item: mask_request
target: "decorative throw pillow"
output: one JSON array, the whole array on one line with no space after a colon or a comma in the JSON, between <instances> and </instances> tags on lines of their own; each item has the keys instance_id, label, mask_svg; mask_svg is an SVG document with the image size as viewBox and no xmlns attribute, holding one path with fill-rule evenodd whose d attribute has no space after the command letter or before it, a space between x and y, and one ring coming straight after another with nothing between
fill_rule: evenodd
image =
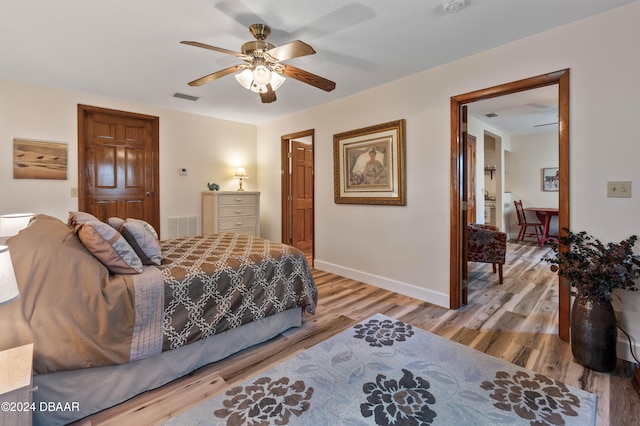
<instances>
[{"instance_id":1,"label":"decorative throw pillow","mask_svg":"<svg viewBox=\"0 0 640 426\"><path fill-rule=\"evenodd\" d=\"M100 220L93 215L89 213L85 212L73 211L69 211L68 224L73 230L78 225L91 221L95 221L100 222Z\"/></svg>"},{"instance_id":2,"label":"decorative throw pillow","mask_svg":"<svg viewBox=\"0 0 640 426\"><path fill-rule=\"evenodd\" d=\"M143 220L138 219L134 219L128 218L127 221L136 221L140 223L156 240L159 240L158 234L156 230L154 229L152 225Z\"/></svg>"},{"instance_id":3,"label":"decorative throw pillow","mask_svg":"<svg viewBox=\"0 0 640 426\"><path fill-rule=\"evenodd\" d=\"M99 221L89 221L85 223L77 225L75 230L77 235L84 246L114 274L131 274L140 273L144 270L142 262L134 250L120 233L107 224Z\"/></svg>"},{"instance_id":4,"label":"decorative throw pillow","mask_svg":"<svg viewBox=\"0 0 640 426\"><path fill-rule=\"evenodd\" d=\"M152 233L148 228L144 226L145 221L127 218L119 229L121 233L134 250L141 260L144 265L160 265L162 260L162 255L160 245L156 234Z\"/></svg>"},{"instance_id":5,"label":"decorative throw pillow","mask_svg":"<svg viewBox=\"0 0 640 426\"><path fill-rule=\"evenodd\" d=\"M118 217L111 217L107 219L107 223L111 226L118 231L120 231L120 229L124 223L125 221L122 219Z\"/></svg>"}]
</instances>

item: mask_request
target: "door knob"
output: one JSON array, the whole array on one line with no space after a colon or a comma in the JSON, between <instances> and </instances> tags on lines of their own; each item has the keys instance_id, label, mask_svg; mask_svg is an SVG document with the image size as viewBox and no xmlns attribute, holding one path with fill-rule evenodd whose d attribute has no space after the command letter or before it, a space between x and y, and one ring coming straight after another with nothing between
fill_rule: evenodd
<instances>
[{"instance_id":1,"label":"door knob","mask_svg":"<svg viewBox=\"0 0 640 426\"><path fill-rule=\"evenodd\" d=\"M153 192L149 191L147 191L145 195L148 197L151 197L153 194Z\"/></svg>"}]
</instances>

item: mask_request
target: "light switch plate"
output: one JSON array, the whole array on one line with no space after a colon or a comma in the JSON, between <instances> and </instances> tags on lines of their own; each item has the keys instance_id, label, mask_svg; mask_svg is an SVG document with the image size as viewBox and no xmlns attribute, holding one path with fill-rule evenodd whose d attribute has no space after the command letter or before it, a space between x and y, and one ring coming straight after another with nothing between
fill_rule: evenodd
<instances>
[{"instance_id":1,"label":"light switch plate","mask_svg":"<svg viewBox=\"0 0 640 426\"><path fill-rule=\"evenodd\" d=\"M608 181L607 184L607 197L626 198L631 198L631 181Z\"/></svg>"}]
</instances>

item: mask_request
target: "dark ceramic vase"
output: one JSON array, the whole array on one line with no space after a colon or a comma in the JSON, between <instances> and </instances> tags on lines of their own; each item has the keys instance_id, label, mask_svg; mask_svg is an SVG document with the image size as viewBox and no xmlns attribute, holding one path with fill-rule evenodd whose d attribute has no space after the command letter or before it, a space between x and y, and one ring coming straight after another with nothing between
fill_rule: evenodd
<instances>
[{"instance_id":1,"label":"dark ceramic vase","mask_svg":"<svg viewBox=\"0 0 640 426\"><path fill-rule=\"evenodd\" d=\"M617 326L615 314L611 302L602 300L595 300L582 296L577 296L574 301L571 316L571 345L573 356L578 363L592 370L603 372L611 372L615 370L617 359L616 347L617 343Z\"/></svg>"}]
</instances>

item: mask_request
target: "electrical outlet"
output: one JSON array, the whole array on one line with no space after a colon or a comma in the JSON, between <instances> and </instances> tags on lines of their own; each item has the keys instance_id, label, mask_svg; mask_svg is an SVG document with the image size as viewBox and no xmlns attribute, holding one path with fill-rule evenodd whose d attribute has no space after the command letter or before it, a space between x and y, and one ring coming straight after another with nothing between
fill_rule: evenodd
<instances>
[{"instance_id":1,"label":"electrical outlet","mask_svg":"<svg viewBox=\"0 0 640 426\"><path fill-rule=\"evenodd\" d=\"M626 198L631 198L631 181L608 181L607 184L607 197Z\"/></svg>"}]
</instances>

